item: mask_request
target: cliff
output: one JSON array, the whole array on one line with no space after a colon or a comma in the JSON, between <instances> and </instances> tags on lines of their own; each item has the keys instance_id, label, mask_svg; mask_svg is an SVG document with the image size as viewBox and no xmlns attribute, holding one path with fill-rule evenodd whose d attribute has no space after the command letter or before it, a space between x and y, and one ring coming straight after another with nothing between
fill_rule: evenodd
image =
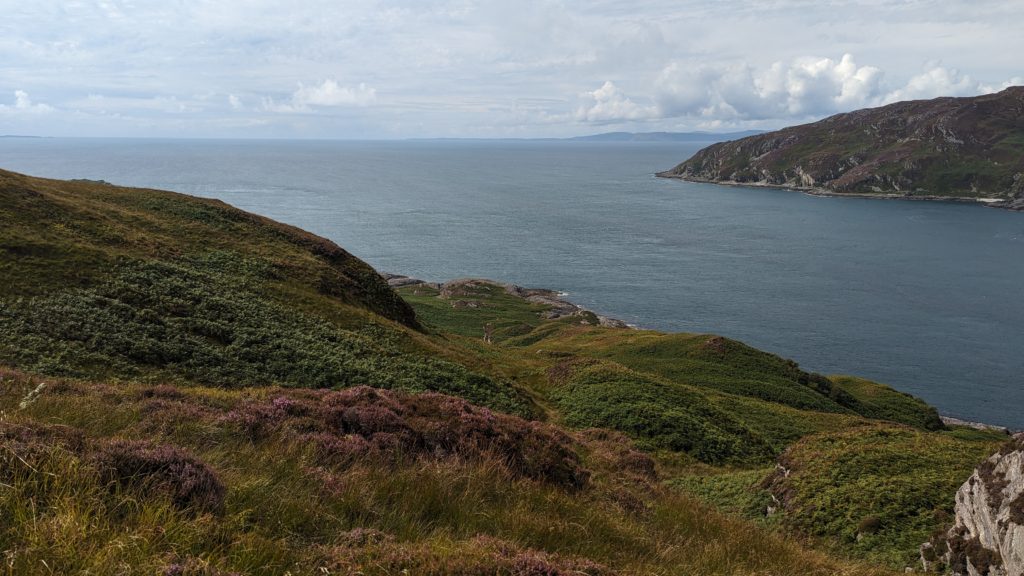
<instances>
[{"instance_id":1,"label":"cliff","mask_svg":"<svg viewBox=\"0 0 1024 576\"><path fill-rule=\"evenodd\" d=\"M775 186L827 194L948 200L983 200L1007 208L1024 209L1024 87L1012 87L995 94L973 97L899 102L890 105L840 114L816 122L709 146L676 167L657 176L704 182Z\"/></svg>"},{"instance_id":2,"label":"cliff","mask_svg":"<svg viewBox=\"0 0 1024 576\"><path fill-rule=\"evenodd\" d=\"M945 535L922 546L922 562L926 570L948 567L954 576L1018 576L1024 573L1024 434L1019 434L982 464L957 492L954 525Z\"/></svg>"}]
</instances>

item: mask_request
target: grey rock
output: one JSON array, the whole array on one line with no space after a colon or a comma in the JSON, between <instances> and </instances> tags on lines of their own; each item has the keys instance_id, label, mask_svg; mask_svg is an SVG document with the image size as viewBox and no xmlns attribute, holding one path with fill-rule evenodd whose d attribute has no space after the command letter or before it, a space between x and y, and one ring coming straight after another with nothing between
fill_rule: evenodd
<instances>
[{"instance_id":1,"label":"grey rock","mask_svg":"<svg viewBox=\"0 0 1024 576\"><path fill-rule=\"evenodd\" d=\"M956 493L955 522L942 541L927 543L921 547L922 564L927 571L938 567L940 560L949 567L954 576L1024 576L1024 434L1017 434L1006 446L983 463Z\"/></svg>"}]
</instances>

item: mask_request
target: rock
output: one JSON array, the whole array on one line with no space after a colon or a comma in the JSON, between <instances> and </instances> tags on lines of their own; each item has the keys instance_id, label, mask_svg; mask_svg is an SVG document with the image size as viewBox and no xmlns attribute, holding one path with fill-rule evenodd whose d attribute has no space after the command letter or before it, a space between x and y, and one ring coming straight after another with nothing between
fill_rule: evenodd
<instances>
[{"instance_id":1,"label":"rock","mask_svg":"<svg viewBox=\"0 0 1024 576\"><path fill-rule=\"evenodd\" d=\"M613 328L630 328L630 325L623 321L605 316L597 315L597 317L601 326Z\"/></svg>"},{"instance_id":2,"label":"rock","mask_svg":"<svg viewBox=\"0 0 1024 576\"><path fill-rule=\"evenodd\" d=\"M938 570L945 564L955 576L1024 576L1024 434L1018 434L997 453L984 462L958 491L956 497L954 526L942 537L921 546L921 561L926 570Z\"/></svg>"},{"instance_id":3,"label":"rock","mask_svg":"<svg viewBox=\"0 0 1024 576\"><path fill-rule=\"evenodd\" d=\"M394 288L413 285L426 284L426 282L422 280L414 278L399 275L385 274L388 285Z\"/></svg>"},{"instance_id":4,"label":"rock","mask_svg":"<svg viewBox=\"0 0 1024 576\"><path fill-rule=\"evenodd\" d=\"M978 430L984 430L1000 432L1009 434L1009 430L1005 427L976 422L967 421L948 416L940 416L943 423L948 426L963 426L972 428Z\"/></svg>"},{"instance_id":5,"label":"rock","mask_svg":"<svg viewBox=\"0 0 1024 576\"><path fill-rule=\"evenodd\" d=\"M484 306L481 302L466 299L467 297L480 296L489 289L500 288L510 295L547 307L541 314L544 319L555 319L581 316L580 323L586 325L594 324L588 318L591 314L596 318L599 325L612 328L634 328L625 322L609 317L593 314L586 309L565 299L565 294L554 290L535 288L526 288L513 284L496 282L484 279L464 278L447 282L439 286L440 298L454 300L452 306L456 308L474 308ZM389 279L389 283L395 280Z\"/></svg>"}]
</instances>

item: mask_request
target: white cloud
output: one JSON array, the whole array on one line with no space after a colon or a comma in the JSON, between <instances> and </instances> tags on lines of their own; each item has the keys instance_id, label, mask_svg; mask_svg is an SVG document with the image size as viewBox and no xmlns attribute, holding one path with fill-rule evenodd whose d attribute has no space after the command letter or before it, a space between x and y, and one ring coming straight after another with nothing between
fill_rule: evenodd
<instances>
[{"instance_id":1,"label":"white cloud","mask_svg":"<svg viewBox=\"0 0 1024 576\"><path fill-rule=\"evenodd\" d=\"M746 65L688 67L681 62L672 62L663 69L656 82L656 99L664 117L699 116L726 119L732 117L740 119L797 118L831 113L872 104L881 92L882 70L872 66L858 66L852 55L846 54L838 61L828 58L801 57L787 63L777 62L764 69L758 70Z\"/></svg>"},{"instance_id":2,"label":"white cloud","mask_svg":"<svg viewBox=\"0 0 1024 576\"><path fill-rule=\"evenodd\" d=\"M625 121L643 120L657 116L657 108L653 106L642 106L635 103L628 97L611 81L606 81L599 89L585 93L581 96L594 100L590 104L578 107L575 116L578 121L601 124Z\"/></svg>"},{"instance_id":3,"label":"white cloud","mask_svg":"<svg viewBox=\"0 0 1024 576\"><path fill-rule=\"evenodd\" d=\"M943 96L962 96L975 95L983 92L981 85L973 81L969 76L961 74L958 70L936 66L920 74L912 77L905 86L886 95L883 102L888 103L906 100L928 99Z\"/></svg>"},{"instance_id":4,"label":"white cloud","mask_svg":"<svg viewBox=\"0 0 1024 576\"><path fill-rule=\"evenodd\" d=\"M517 3L470 0L306 1L288 4L278 0L145 2L121 0L34 0L5 11L0 23L0 101L5 131L62 135L134 135L271 136L373 137L446 136L570 136L586 131L582 124L617 123L629 130L689 130L704 127L769 129L882 102L893 94L931 96L941 91L992 91L1022 71L1024 1L986 2L984 11L968 0L859 1L655 0L523 0ZM938 66L964 71L947 82L910 80ZM47 103L18 110L15 88ZM91 93L108 97L101 102L84 102ZM108 121L117 113L125 118L118 125ZM30 114L49 105L52 114ZM601 92L606 79L615 89Z\"/></svg>"},{"instance_id":5,"label":"white cloud","mask_svg":"<svg viewBox=\"0 0 1024 576\"><path fill-rule=\"evenodd\" d=\"M13 93L15 97L13 105L0 104L0 113L15 114L36 114L52 112L55 108L43 103L35 103L24 90L17 90Z\"/></svg>"},{"instance_id":6,"label":"white cloud","mask_svg":"<svg viewBox=\"0 0 1024 576\"><path fill-rule=\"evenodd\" d=\"M981 93L989 94L999 92L1007 88L1015 86L1020 86L1024 85L1024 77L1016 76L998 85L981 85L980 88Z\"/></svg>"},{"instance_id":7,"label":"white cloud","mask_svg":"<svg viewBox=\"0 0 1024 576\"><path fill-rule=\"evenodd\" d=\"M328 79L317 85L309 86L299 83L299 87L293 92L289 100L285 102L277 102L270 98L265 98L263 103L265 110L284 113L301 112L310 112L316 107L343 107L354 106L361 107L371 105L376 99L376 90L363 82L355 86L343 86L338 84L336 80Z\"/></svg>"}]
</instances>

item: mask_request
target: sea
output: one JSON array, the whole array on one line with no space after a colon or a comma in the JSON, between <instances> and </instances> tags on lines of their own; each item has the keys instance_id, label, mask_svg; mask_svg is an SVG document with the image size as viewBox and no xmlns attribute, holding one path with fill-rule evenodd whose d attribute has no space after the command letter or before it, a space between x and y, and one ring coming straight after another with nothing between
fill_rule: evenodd
<instances>
[{"instance_id":1,"label":"sea","mask_svg":"<svg viewBox=\"0 0 1024 576\"><path fill-rule=\"evenodd\" d=\"M324 235L380 270L436 281L464 277L482 277L567 292L575 303L641 327L667 331L718 333L798 361L806 369L828 374L851 374L879 381L929 401L947 415L1024 430L1024 214L967 204L811 196L786 190L729 187L655 178L654 173L674 166L701 148L701 143L537 141L368 141L1 138L0 168L46 177L104 180L119 185L161 188L216 199Z\"/></svg>"}]
</instances>

